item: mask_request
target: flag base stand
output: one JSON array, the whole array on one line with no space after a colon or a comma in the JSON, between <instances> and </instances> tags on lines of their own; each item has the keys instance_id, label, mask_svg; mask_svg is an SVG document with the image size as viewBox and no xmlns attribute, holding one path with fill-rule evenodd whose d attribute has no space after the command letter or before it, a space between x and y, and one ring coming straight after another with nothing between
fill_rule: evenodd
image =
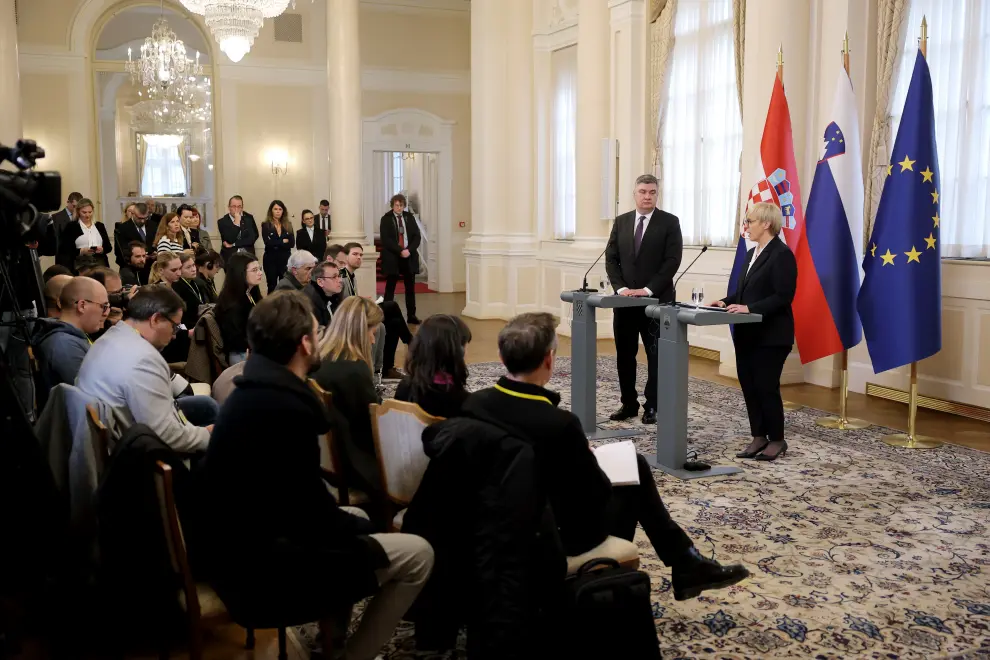
<instances>
[{"instance_id":1,"label":"flag base stand","mask_svg":"<svg viewBox=\"0 0 990 660\"><path fill-rule=\"evenodd\" d=\"M888 434L881 438L886 445L911 449L933 449L941 447L944 442L935 438L916 434L916 419L918 394L917 371L917 362L912 362L910 376L909 421L909 429L907 433Z\"/></svg>"},{"instance_id":2,"label":"flag base stand","mask_svg":"<svg viewBox=\"0 0 990 660\"><path fill-rule=\"evenodd\" d=\"M883 435L882 440L886 445L911 449L932 449L941 447L944 443L940 440L928 436L918 435L913 435L906 433Z\"/></svg>"},{"instance_id":3,"label":"flag base stand","mask_svg":"<svg viewBox=\"0 0 990 660\"><path fill-rule=\"evenodd\" d=\"M863 419L851 418L845 418L837 416L820 417L816 422L817 425L826 428L840 430L857 430L869 427L871 423Z\"/></svg>"},{"instance_id":4,"label":"flag base stand","mask_svg":"<svg viewBox=\"0 0 990 660\"><path fill-rule=\"evenodd\" d=\"M804 405L798 403L784 400L783 403L783 408L785 411L792 412L800 410L804 408Z\"/></svg>"}]
</instances>

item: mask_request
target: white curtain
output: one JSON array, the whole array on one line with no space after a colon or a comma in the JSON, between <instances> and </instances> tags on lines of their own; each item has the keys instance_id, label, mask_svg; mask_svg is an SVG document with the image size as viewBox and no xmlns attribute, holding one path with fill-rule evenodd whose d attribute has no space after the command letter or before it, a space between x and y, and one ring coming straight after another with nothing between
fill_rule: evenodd
<instances>
[{"instance_id":1,"label":"white curtain","mask_svg":"<svg viewBox=\"0 0 990 660\"><path fill-rule=\"evenodd\" d=\"M573 238L576 230L576 173L575 158L576 152L577 74L577 46L571 46L551 52L551 65L553 80L553 162L554 238L561 239Z\"/></svg>"},{"instance_id":2,"label":"white curtain","mask_svg":"<svg viewBox=\"0 0 990 660\"><path fill-rule=\"evenodd\" d=\"M176 145L164 145L144 142L144 158L141 182L141 196L156 196L182 194L189 194L183 163Z\"/></svg>"},{"instance_id":3,"label":"white curtain","mask_svg":"<svg viewBox=\"0 0 990 660\"><path fill-rule=\"evenodd\" d=\"M674 22L674 45L666 95L660 150L664 173L661 195L663 209L679 216L685 245L729 246L734 243L739 189L739 165L742 146L742 125L736 84L732 0L678 0Z\"/></svg>"},{"instance_id":4,"label":"white curtain","mask_svg":"<svg viewBox=\"0 0 990 660\"><path fill-rule=\"evenodd\" d=\"M990 181L990 4L984 0L911 0L903 49L895 76L896 83L892 107L892 130L890 144L894 143L916 56L922 16L927 16L928 30L927 61L932 77L936 123L936 136L940 165L940 223L941 253L943 257L990 258L990 199L987 194Z\"/></svg>"}]
</instances>

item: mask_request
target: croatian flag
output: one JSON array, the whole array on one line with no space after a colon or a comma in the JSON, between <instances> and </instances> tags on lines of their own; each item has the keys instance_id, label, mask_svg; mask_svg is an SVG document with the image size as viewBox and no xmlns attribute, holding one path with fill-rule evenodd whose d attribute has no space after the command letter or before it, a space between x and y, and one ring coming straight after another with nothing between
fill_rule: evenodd
<instances>
[{"instance_id":1,"label":"croatian flag","mask_svg":"<svg viewBox=\"0 0 990 660\"><path fill-rule=\"evenodd\" d=\"M864 196L858 121L852 84L845 71L840 69L830 120L823 137L824 142L809 198L807 218L807 239L820 283L825 295L830 313L822 316L823 334L828 337L829 354L851 349L862 340L862 330L856 305L860 287L863 244L863 218Z\"/></svg>"},{"instance_id":2,"label":"croatian flag","mask_svg":"<svg viewBox=\"0 0 990 660\"><path fill-rule=\"evenodd\" d=\"M759 202L771 202L780 207L783 215L783 229L781 237L795 255L798 271L796 293L792 305L795 321L795 337L802 363L807 363L842 350L834 324L819 323L822 317L830 314L828 304L817 274L807 240L797 167L795 161L789 109L781 79L776 76L747 205L747 212L752 205ZM741 274L746 266L746 254L755 244L741 236L729 283L729 292L735 292Z\"/></svg>"}]
</instances>

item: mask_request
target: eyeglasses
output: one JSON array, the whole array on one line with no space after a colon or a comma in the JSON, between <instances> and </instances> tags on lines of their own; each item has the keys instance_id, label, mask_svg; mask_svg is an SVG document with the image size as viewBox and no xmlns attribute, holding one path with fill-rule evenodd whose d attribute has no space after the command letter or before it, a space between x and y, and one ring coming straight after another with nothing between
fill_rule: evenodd
<instances>
[{"instance_id":1,"label":"eyeglasses","mask_svg":"<svg viewBox=\"0 0 990 660\"><path fill-rule=\"evenodd\" d=\"M162 318L169 322L172 327L172 335L173 337L177 335L178 330L181 325L181 321L177 323L170 318L162 314Z\"/></svg>"},{"instance_id":2,"label":"eyeglasses","mask_svg":"<svg viewBox=\"0 0 990 660\"><path fill-rule=\"evenodd\" d=\"M110 307L110 302L104 303L98 303L98 302L86 299L82 299L77 302L81 302L93 304L100 306L103 312L107 312Z\"/></svg>"},{"instance_id":3,"label":"eyeglasses","mask_svg":"<svg viewBox=\"0 0 990 660\"><path fill-rule=\"evenodd\" d=\"M317 277L317 281L322 279L327 280L336 280L340 279L340 277L339 273L332 276L323 276Z\"/></svg>"},{"instance_id":4,"label":"eyeglasses","mask_svg":"<svg viewBox=\"0 0 990 660\"><path fill-rule=\"evenodd\" d=\"M245 271L248 273L254 274L261 273L262 271L261 267L257 267L251 268L250 267Z\"/></svg>"}]
</instances>

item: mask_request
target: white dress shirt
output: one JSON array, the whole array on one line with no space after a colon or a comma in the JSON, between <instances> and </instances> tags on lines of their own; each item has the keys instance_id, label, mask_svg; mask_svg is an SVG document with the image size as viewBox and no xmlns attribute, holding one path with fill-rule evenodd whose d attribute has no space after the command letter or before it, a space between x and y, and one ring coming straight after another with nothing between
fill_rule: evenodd
<instances>
[{"instance_id":1,"label":"white dress shirt","mask_svg":"<svg viewBox=\"0 0 990 660\"><path fill-rule=\"evenodd\" d=\"M746 271L747 275L752 266L765 248L765 246L761 247L758 243L755 249L753 256L750 262L748 263Z\"/></svg>"},{"instance_id":2,"label":"white dress shirt","mask_svg":"<svg viewBox=\"0 0 990 660\"><path fill-rule=\"evenodd\" d=\"M656 207L648 214L642 214L637 211L634 219L633 228L633 239L635 245L635 237L640 218L645 217L643 224L643 234L644 238L652 217L656 212ZM653 293L649 288L644 287L648 297L652 297ZM622 287L615 292L619 294L628 289L628 287Z\"/></svg>"},{"instance_id":3,"label":"white dress shirt","mask_svg":"<svg viewBox=\"0 0 990 660\"><path fill-rule=\"evenodd\" d=\"M311 226L305 227L305 228L309 237L310 241L312 241L314 234L315 227Z\"/></svg>"},{"instance_id":4,"label":"white dress shirt","mask_svg":"<svg viewBox=\"0 0 990 660\"><path fill-rule=\"evenodd\" d=\"M74 240L76 249L94 248L102 245L102 238L97 228L95 219L88 229L80 219L78 222L82 230L82 234Z\"/></svg>"}]
</instances>

